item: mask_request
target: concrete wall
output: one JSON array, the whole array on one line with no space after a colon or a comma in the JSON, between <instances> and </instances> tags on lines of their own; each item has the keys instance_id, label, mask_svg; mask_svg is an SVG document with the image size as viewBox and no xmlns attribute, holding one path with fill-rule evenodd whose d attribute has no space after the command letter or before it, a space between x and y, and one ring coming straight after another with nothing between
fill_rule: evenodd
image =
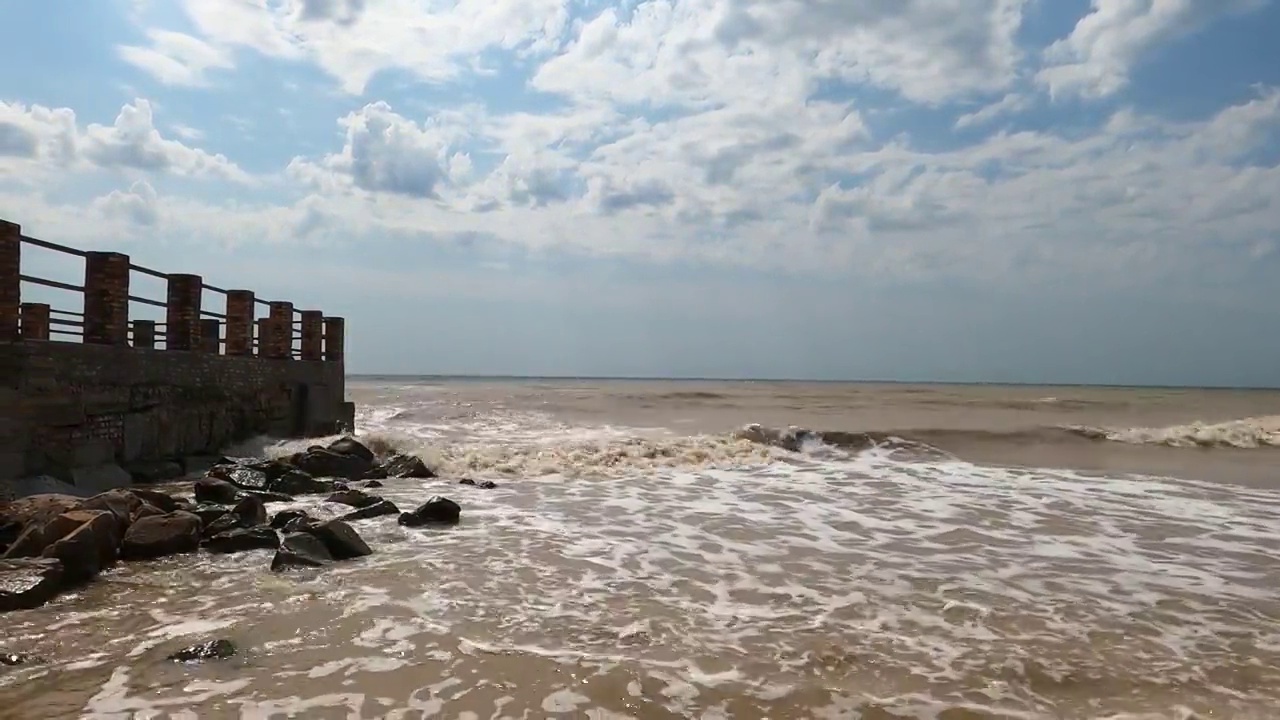
<instances>
[{"instance_id":1,"label":"concrete wall","mask_svg":"<svg viewBox=\"0 0 1280 720\"><path fill-rule=\"evenodd\" d=\"M194 351L156 350L117 346L26 340L0 343L0 480L44 474L70 480L73 469L113 462L127 466L140 461L176 459L193 454L214 453L232 443L261 434L290 437L333 433L350 420L351 406L346 404L343 362L225 356Z\"/></svg>"}]
</instances>

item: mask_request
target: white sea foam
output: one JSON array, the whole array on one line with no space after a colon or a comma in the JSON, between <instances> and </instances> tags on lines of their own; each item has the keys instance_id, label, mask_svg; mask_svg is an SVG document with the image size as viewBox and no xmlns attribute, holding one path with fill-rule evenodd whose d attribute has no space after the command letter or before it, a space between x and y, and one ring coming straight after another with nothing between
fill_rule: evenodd
<instances>
[{"instance_id":1,"label":"white sea foam","mask_svg":"<svg viewBox=\"0 0 1280 720\"><path fill-rule=\"evenodd\" d=\"M1071 429L1081 434L1134 445L1160 445L1172 447L1229 447L1247 449L1270 447L1280 447L1280 414L1212 423L1197 422L1165 427L1099 428L1076 426Z\"/></svg>"},{"instance_id":2,"label":"white sea foam","mask_svg":"<svg viewBox=\"0 0 1280 720\"><path fill-rule=\"evenodd\" d=\"M39 682L61 697L92 687L75 706L85 718L190 711L199 717L336 714L347 717L578 717L1113 718L1266 717L1280 701L1280 584L1280 492L1147 477L1093 477L1067 471L984 467L946 458L905 461L892 444L840 452L801 432L749 428L738 434L684 439L652 430L561 425L534 413L477 414L468 426L415 425L412 408L374 408L362 419L366 437L407 450L431 449L433 461L452 473L512 474L492 492L455 485L449 479L390 481L378 492L404 508L438 492L463 504L463 524L447 530L410 530L385 517L353 523L377 553L316 572L272 576L265 551L120 566L108 580L128 593L91 596L8 617L7 636L60 663L49 676L0 675L0 697L39 698ZM246 649L234 664L195 670L164 665L162 655L201 632L229 637ZM328 518L348 510L318 497L288 504ZM16 708L32 718L52 715L33 699Z\"/></svg>"}]
</instances>

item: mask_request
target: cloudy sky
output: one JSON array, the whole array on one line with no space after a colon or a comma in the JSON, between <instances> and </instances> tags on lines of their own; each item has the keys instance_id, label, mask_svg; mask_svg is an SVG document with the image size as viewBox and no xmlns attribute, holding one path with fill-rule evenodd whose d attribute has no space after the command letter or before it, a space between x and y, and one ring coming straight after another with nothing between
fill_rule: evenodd
<instances>
[{"instance_id":1,"label":"cloudy sky","mask_svg":"<svg viewBox=\"0 0 1280 720\"><path fill-rule=\"evenodd\" d=\"M352 372L851 378L996 381L1280 385L1280 22L1280 0L116 0L6 0L0 36L0 214L43 240L129 252L135 262L345 316ZM81 268L47 252L27 251L26 271L76 282ZM136 292L158 297L162 289L138 280ZM54 304L78 309L78 298L53 295Z\"/></svg>"}]
</instances>

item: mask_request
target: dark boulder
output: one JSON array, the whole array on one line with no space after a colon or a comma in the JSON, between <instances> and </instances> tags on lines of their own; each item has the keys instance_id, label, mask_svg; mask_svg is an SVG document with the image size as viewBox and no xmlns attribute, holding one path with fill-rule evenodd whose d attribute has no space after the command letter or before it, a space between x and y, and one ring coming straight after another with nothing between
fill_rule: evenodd
<instances>
[{"instance_id":1,"label":"dark boulder","mask_svg":"<svg viewBox=\"0 0 1280 720\"><path fill-rule=\"evenodd\" d=\"M395 504L388 500L383 499L379 499L373 504L361 507L338 518L343 521L350 521L366 519L399 514L400 510Z\"/></svg>"},{"instance_id":2,"label":"dark boulder","mask_svg":"<svg viewBox=\"0 0 1280 720\"><path fill-rule=\"evenodd\" d=\"M223 479L212 477L203 477L194 482L194 496L197 503L233 504L237 501L237 487L231 483Z\"/></svg>"},{"instance_id":3,"label":"dark boulder","mask_svg":"<svg viewBox=\"0 0 1280 720\"><path fill-rule=\"evenodd\" d=\"M223 639L217 639L182 649L168 656L169 660L179 662L191 662L232 657L237 651L236 647L231 641Z\"/></svg>"},{"instance_id":4,"label":"dark boulder","mask_svg":"<svg viewBox=\"0 0 1280 720\"><path fill-rule=\"evenodd\" d=\"M232 553L260 549L277 549L279 545L279 538L275 530L267 527L258 527L254 528L236 528L217 534L205 541L204 545L207 550L216 553Z\"/></svg>"},{"instance_id":5,"label":"dark boulder","mask_svg":"<svg viewBox=\"0 0 1280 720\"><path fill-rule=\"evenodd\" d=\"M307 532L293 532L285 535L272 561L271 570L277 572L293 567L321 567L330 563L333 559L323 541L314 535Z\"/></svg>"},{"instance_id":6,"label":"dark boulder","mask_svg":"<svg viewBox=\"0 0 1280 720\"><path fill-rule=\"evenodd\" d=\"M58 560L51 558L0 559L0 612L40 607L55 597L63 585L63 567Z\"/></svg>"},{"instance_id":7,"label":"dark boulder","mask_svg":"<svg viewBox=\"0 0 1280 720\"><path fill-rule=\"evenodd\" d=\"M267 524L268 514L263 499L250 495L240 500L230 512L237 517L243 527L252 527Z\"/></svg>"},{"instance_id":8,"label":"dark boulder","mask_svg":"<svg viewBox=\"0 0 1280 720\"><path fill-rule=\"evenodd\" d=\"M217 465L209 470L207 476L225 481L240 489L260 491L269 489L270 480L266 472L258 468L240 464Z\"/></svg>"},{"instance_id":9,"label":"dark boulder","mask_svg":"<svg viewBox=\"0 0 1280 720\"><path fill-rule=\"evenodd\" d=\"M341 520L331 520L324 522L310 525L302 529L302 532L313 535L321 541L331 557L335 560L343 560L370 555L372 551L366 543L350 525Z\"/></svg>"},{"instance_id":10,"label":"dark boulder","mask_svg":"<svg viewBox=\"0 0 1280 720\"><path fill-rule=\"evenodd\" d=\"M94 496L88 499L81 505L81 509L109 511L115 515L123 532L132 522L133 516L138 512L144 503L142 499L130 491L121 489L113 489Z\"/></svg>"},{"instance_id":11,"label":"dark boulder","mask_svg":"<svg viewBox=\"0 0 1280 720\"><path fill-rule=\"evenodd\" d=\"M412 455L396 454L384 461L381 466L385 471L387 477L400 478L414 478L427 479L436 477L435 473L425 465L421 458Z\"/></svg>"},{"instance_id":12,"label":"dark boulder","mask_svg":"<svg viewBox=\"0 0 1280 720\"><path fill-rule=\"evenodd\" d=\"M361 508L372 506L382 500L382 498L369 494L357 489L349 489L332 494L326 499L326 502L337 503L352 506L350 507Z\"/></svg>"},{"instance_id":13,"label":"dark boulder","mask_svg":"<svg viewBox=\"0 0 1280 720\"><path fill-rule=\"evenodd\" d=\"M176 461L162 461L135 462L128 465L124 468L130 475L134 483L151 484L163 482L180 478L184 473L183 465Z\"/></svg>"},{"instance_id":14,"label":"dark boulder","mask_svg":"<svg viewBox=\"0 0 1280 720\"><path fill-rule=\"evenodd\" d=\"M215 522L218 518L230 513L230 508L224 505L218 504L205 503L197 506L188 512L198 516L204 526L208 526Z\"/></svg>"},{"instance_id":15,"label":"dark boulder","mask_svg":"<svg viewBox=\"0 0 1280 720\"><path fill-rule=\"evenodd\" d=\"M376 479L372 479L374 480L369 480L363 483L362 487L366 489L374 489L384 487L384 483Z\"/></svg>"},{"instance_id":16,"label":"dark boulder","mask_svg":"<svg viewBox=\"0 0 1280 720\"><path fill-rule=\"evenodd\" d=\"M327 450L339 454L353 456L362 459L371 465L375 462L375 454L367 447L353 438L348 436L334 441L327 446Z\"/></svg>"},{"instance_id":17,"label":"dark boulder","mask_svg":"<svg viewBox=\"0 0 1280 720\"><path fill-rule=\"evenodd\" d=\"M483 489L493 489L497 487L496 482L489 480L479 481L469 478L464 478L458 481L459 484L477 487Z\"/></svg>"},{"instance_id":18,"label":"dark boulder","mask_svg":"<svg viewBox=\"0 0 1280 720\"><path fill-rule=\"evenodd\" d=\"M55 538L41 553L43 557L57 559L63 567L63 583L87 582L117 562L123 527L116 515L109 510L70 510L46 524L46 538Z\"/></svg>"},{"instance_id":19,"label":"dark boulder","mask_svg":"<svg viewBox=\"0 0 1280 720\"><path fill-rule=\"evenodd\" d=\"M142 518L131 526L125 534L121 547L121 555L126 559L148 559L197 550L200 542L202 522L197 515L180 511L164 515Z\"/></svg>"},{"instance_id":20,"label":"dark boulder","mask_svg":"<svg viewBox=\"0 0 1280 720\"><path fill-rule=\"evenodd\" d=\"M180 509L180 502L178 498L163 492L142 488L131 488L130 492L142 500L143 502L155 507L166 513L175 511Z\"/></svg>"},{"instance_id":21,"label":"dark boulder","mask_svg":"<svg viewBox=\"0 0 1280 720\"><path fill-rule=\"evenodd\" d=\"M299 522L304 522L312 519L305 511L293 509L279 511L270 521L270 527L277 530L284 530L290 528L290 526Z\"/></svg>"},{"instance_id":22,"label":"dark boulder","mask_svg":"<svg viewBox=\"0 0 1280 720\"><path fill-rule=\"evenodd\" d=\"M338 453L328 449L315 448L294 456L292 460L294 466L314 477L327 477L353 480L361 478L373 465L372 460L352 455Z\"/></svg>"},{"instance_id":23,"label":"dark boulder","mask_svg":"<svg viewBox=\"0 0 1280 720\"><path fill-rule=\"evenodd\" d=\"M83 498L60 494L37 494L0 504L0 527L6 528L6 532L15 537L33 523L43 524L66 511L77 508L84 502Z\"/></svg>"},{"instance_id":24,"label":"dark boulder","mask_svg":"<svg viewBox=\"0 0 1280 720\"><path fill-rule=\"evenodd\" d=\"M333 481L317 480L308 473L291 467L289 471L272 480L269 485L270 491L294 495L329 493L333 491Z\"/></svg>"},{"instance_id":25,"label":"dark boulder","mask_svg":"<svg viewBox=\"0 0 1280 720\"><path fill-rule=\"evenodd\" d=\"M163 515L170 511L166 511L148 503L144 503L134 515L131 521L134 522L143 517L159 515Z\"/></svg>"},{"instance_id":26,"label":"dark boulder","mask_svg":"<svg viewBox=\"0 0 1280 720\"><path fill-rule=\"evenodd\" d=\"M240 491L239 498L251 497L255 497L265 502L292 502L296 499L288 494L270 491Z\"/></svg>"},{"instance_id":27,"label":"dark boulder","mask_svg":"<svg viewBox=\"0 0 1280 720\"><path fill-rule=\"evenodd\" d=\"M240 516L230 512L226 512L209 523L203 524L201 534L203 538L210 538L217 535L231 530L245 528Z\"/></svg>"},{"instance_id":28,"label":"dark boulder","mask_svg":"<svg viewBox=\"0 0 1280 720\"><path fill-rule=\"evenodd\" d=\"M457 524L460 520L461 508L455 501L439 496L432 496L423 504L411 512L403 513L399 516L398 523L403 526L416 527L427 525L448 525Z\"/></svg>"}]
</instances>

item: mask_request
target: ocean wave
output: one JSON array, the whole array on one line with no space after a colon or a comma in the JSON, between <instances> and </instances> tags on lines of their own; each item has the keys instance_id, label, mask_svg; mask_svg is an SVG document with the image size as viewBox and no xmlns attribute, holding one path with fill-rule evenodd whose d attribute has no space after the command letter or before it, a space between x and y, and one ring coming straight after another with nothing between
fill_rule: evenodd
<instances>
[{"instance_id":1,"label":"ocean wave","mask_svg":"<svg viewBox=\"0 0 1280 720\"><path fill-rule=\"evenodd\" d=\"M1197 422L1163 427L1140 427L1118 428L1083 426L1068 426L1063 429L1075 435L1093 440L1103 440L1135 445L1155 445L1171 447L1226 448L1249 449L1280 447L1280 414L1212 423Z\"/></svg>"}]
</instances>

